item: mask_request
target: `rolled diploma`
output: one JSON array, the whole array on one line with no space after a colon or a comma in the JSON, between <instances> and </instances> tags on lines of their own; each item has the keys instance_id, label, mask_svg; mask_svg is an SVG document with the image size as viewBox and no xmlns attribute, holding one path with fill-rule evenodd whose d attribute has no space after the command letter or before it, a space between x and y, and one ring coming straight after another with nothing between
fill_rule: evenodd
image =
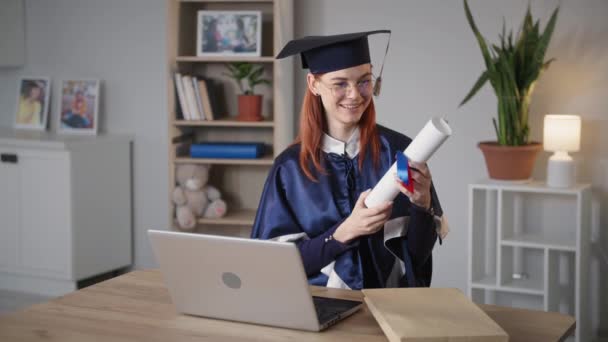
<instances>
[{"instance_id":1,"label":"rolled diploma","mask_svg":"<svg viewBox=\"0 0 608 342\"><path fill-rule=\"evenodd\" d=\"M431 118L423 128L409 145L403 153L410 160L423 163L428 161L433 154L452 133L452 131L446 121L440 118ZM391 167L372 190L365 200L365 205L369 208L379 205L387 201L392 201L400 191L395 183L394 176L396 172L396 162Z\"/></svg>"}]
</instances>

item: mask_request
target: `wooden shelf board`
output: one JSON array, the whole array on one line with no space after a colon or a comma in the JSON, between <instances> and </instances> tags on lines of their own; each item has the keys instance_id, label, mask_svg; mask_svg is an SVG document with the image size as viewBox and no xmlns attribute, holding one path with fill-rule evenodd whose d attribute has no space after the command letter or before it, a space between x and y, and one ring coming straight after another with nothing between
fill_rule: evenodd
<instances>
[{"instance_id":1,"label":"wooden shelf board","mask_svg":"<svg viewBox=\"0 0 608 342\"><path fill-rule=\"evenodd\" d=\"M200 218L198 221L199 224L206 225L234 225L251 226L253 225L256 213L256 210L252 209L240 209L236 210L228 211L225 217L214 219L204 218Z\"/></svg>"},{"instance_id":2,"label":"wooden shelf board","mask_svg":"<svg viewBox=\"0 0 608 342\"><path fill-rule=\"evenodd\" d=\"M221 159L213 158L215 159L205 158L193 158L181 157L175 159L174 162L178 164L181 163L192 163L205 164L228 165L273 165L273 157L267 157L255 159Z\"/></svg>"},{"instance_id":3,"label":"wooden shelf board","mask_svg":"<svg viewBox=\"0 0 608 342\"><path fill-rule=\"evenodd\" d=\"M176 62L183 62L206 63L221 63L240 62L263 63L272 63L276 60L271 56L252 57L244 56L219 57L208 57L186 56L176 56Z\"/></svg>"},{"instance_id":4,"label":"wooden shelf board","mask_svg":"<svg viewBox=\"0 0 608 342\"><path fill-rule=\"evenodd\" d=\"M537 248L542 249L547 248L555 250L576 252L576 238L573 232L569 237L567 234L549 234L528 233L502 239L501 245L508 246L518 247Z\"/></svg>"},{"instance_id":5,"label":"wooden shelf board","mask_svg":"<svg viewBox=\"0 0 608 342\"><path fill-rule=\"evenodd\" d=\"M222 127L274 127L274 121L264 121L252 122L221 119L223 120L176 120L172 123L176 126L199 126Z\"/></svg>"}]
</instances>

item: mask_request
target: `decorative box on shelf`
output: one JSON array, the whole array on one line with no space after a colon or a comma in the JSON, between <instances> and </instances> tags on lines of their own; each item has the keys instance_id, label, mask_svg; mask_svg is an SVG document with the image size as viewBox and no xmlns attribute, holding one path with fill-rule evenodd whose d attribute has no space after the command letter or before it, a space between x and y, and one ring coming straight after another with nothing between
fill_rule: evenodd
<instances>
[{"instance_id":1,"label":"decorative box on shelf","mask_svg":"<svg viewBox=\"0 0 608 342\"><path fill-rule=\"evenodd\" d=\"M587 294L589 281L590 225L591 187L587 184L578 184L570 188L560 189L547 187L545 183L537 182L518 184L488 180L469 185L469 265L468 294L477 303L501 305L566 313L574 316L577 322L576 341L586 341L590 331L589 303Z\"/></svg>"}]
</instances>

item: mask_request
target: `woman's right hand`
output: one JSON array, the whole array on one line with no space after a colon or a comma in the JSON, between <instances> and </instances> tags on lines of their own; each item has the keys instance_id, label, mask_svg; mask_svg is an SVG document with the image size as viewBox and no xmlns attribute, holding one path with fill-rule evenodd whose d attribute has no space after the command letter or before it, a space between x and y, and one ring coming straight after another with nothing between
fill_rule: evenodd
<instances>
[{"instance_id":1,"label":"woman's right hand","mask_svg":"<svg viewBox=\"0 0 608 342\"><path fill-rule=\"evenodd\" d=\"M333 235L333 238L338 241L344 243L348 243L357 237L372 234L380 230L391 215L392 209L392 202L387 202L372 208L367 208L364 203L365 198L367 197L371 190L371 189L360 194L360 195L350 215L336 230Z\"/></svg>"}]
</instances>

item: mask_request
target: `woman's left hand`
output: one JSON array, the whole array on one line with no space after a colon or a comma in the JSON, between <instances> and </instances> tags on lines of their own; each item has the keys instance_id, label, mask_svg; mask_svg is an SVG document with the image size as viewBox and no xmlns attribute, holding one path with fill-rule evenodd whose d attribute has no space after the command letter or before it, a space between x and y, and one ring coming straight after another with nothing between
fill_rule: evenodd
<instances>
[{"instance_id":1,"label":"woman's left hand","mask_svg":"<svg viewBox=\"0 0 608 342\"><path fill-rule=\"evenodd\" d=\"M411 176L414 183L414 189L413 193L407 190L400 179L399 179L395 173L395 180L401 192L409 198L410 202L425 209L429 209L431 205L431 197L430 190L432 178L428 166L424 163L419 163L410 161L409 166L411 170Z\"/></svg>"}]
</instances>

